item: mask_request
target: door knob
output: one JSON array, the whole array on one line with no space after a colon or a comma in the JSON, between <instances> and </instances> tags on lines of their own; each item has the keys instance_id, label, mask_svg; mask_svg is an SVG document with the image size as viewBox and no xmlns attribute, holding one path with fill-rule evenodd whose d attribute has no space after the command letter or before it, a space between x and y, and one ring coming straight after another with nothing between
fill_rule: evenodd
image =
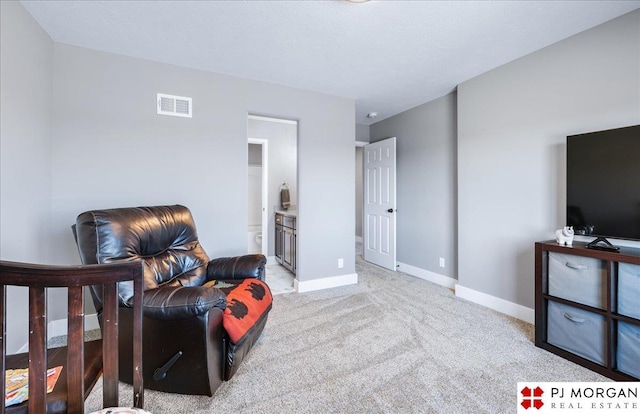
<instances>
[{"instance_id":1,"label":"door knob","mask_svg":"<svg viewBox=\"0 0 640 414\"><path fill-rule=\"evenodd\" d=\"M388 213L392 213L395 211L391 208L387 210Z\"/></svg>"}]
</instances>

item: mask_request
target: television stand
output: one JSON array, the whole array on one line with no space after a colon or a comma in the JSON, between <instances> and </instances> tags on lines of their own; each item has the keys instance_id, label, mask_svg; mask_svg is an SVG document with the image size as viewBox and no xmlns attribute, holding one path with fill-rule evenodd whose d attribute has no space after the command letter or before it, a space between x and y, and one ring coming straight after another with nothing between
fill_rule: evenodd
<instances>
[{"instance_id":1,"label":"television stand","mask_svg":"<svg viewBox=\"0 0 640 414\"><path fill-rule=\"evenodd\" d=\"M546 242L535 242L535 345L617 381L640 381L640 293L640 249L621 246L620 252L609 252L586 248L586 242L574 241L573 246L561 246L554 239Z\"/></svg>"},{"instance_id":2,"label":"television stand","mask_svg":"<svg viewBox=\"0 0 640 414\"><path fill-rule=\"evenodd\" d=\"M606 238L602 237L597 237L596 239L586 245L587 248L601 250L617 252L621 249L620 248L610 243Z\"/></svg>"}]
</instances>

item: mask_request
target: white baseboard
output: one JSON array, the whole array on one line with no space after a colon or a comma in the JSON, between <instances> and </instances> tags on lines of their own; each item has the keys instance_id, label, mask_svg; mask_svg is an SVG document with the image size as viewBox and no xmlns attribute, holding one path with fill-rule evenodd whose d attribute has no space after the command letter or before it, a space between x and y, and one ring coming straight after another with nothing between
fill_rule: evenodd
<instances>
[{"instance_id":1,"label":"white baseboard","mask_svg":"<svg viewBox=\"0 0 640 414\"><path fill-rule=\"evenodd\" d=\"M532 324L535 323L535 310L524 306L496 297L456 284L455 287L455 294L459 297L508 315Z\"/></svg>"},{"instance_id":2,"label":"white baseboard","mask_svg":"<svg viewBox=\"0 0 640 414\"><path fill-rule=\"evenodd\" d=\"M294 288L299 293L307 292L325 289L342 286L350 285L358 283L358 276L356 272L352 274L349 274L305 281L294 280Z\"/></svg>"},{"instance_id":3,"label":"white baseboard","mask_svg":"<svg viewBox=\"0 0 640 414\"><path fill-rule=\"evenodd\" d=\"M48 340L58 336L67 335L67 319L57 319L59 320L54 320L47 323L47 334ZM97 314L89 314L85 316L84 325L85 331L100 329ZM16 353L28 352L28 343L25 343Z\"/></svg>"},{"instance_id":4,"label":"white baseboard","mask_svg":"<svg viewBox=\"0 0 640 414\"><path fill-rule=\"evenodd\" d=\"M458 281L450 277L446 276L420 268L400 262L396 262L397 266L397 270L442 286L453 289Z\"/></svg>"},{"instance_id":5,"label":"white baseboard","mask_svg":"<svg viewBox=\"0 0 640 414\"><path fill-rule=\"evenodd\" d=\"M90 315L85 315L85 331L100 329L97 314L88 314Z\"/></svg>"},{"instance_id":6,"label":"white baseboard","mask_svg":"<svg viewBox=\"0 0 640 414\"><path fill-rule=\"evenodd\" d=\"M60 319L48 322L47 327L47 333L48 339L58 336L67 335L67 319ZM84 325L85 331L100 329L97 314L85 314Z\"/></svg>"},{"instance_id":7,"label":"white baseboard","mask_svg":"<svg viewBox=\"0 0 640 414\"><path fill-rule=\"evenodd\" d=\"M457 280L446 276L410 265L401 262L397 262L397 270L428 281L448 288L455 289L455 294L459 297L481 305L516 318L532 324L535 324L535 313L534 309L529 308L471 289L465 287L459 284Z\"/></svg>"}]
</instances>

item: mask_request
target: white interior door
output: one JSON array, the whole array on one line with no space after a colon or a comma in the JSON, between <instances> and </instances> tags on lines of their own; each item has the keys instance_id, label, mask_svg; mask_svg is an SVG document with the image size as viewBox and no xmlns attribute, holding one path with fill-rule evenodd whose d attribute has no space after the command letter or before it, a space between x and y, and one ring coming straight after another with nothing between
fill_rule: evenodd
<instances>
[{"instance_id":1,"label":"white interior door","mask_svg":"<svg viewBox=\"0 0 640 414\"><path fill-rule=\"evenodd\" d=\"M364 146L364 226L363 230L364 236L363 250L365 261L396 271L396 138L393 137Z\"/></svg>"}]
</instances>

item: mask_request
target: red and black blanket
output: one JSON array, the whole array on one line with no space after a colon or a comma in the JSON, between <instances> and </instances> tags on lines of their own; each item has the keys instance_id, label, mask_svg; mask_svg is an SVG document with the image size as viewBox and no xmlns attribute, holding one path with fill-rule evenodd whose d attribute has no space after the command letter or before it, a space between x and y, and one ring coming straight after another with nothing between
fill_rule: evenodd
<instances>
[{"instance_id":1,"label":"red and black blanket","mask_svg":"<svg viewBox=\"0 0 640 414\"><path fill-rule=\"evenodd\" d=\"M223 288L227 296L227 305L223 317L223 325L231 340L234 344L238 344L260 319L266 313L271 309L272 303L272 296L269 288L267 284L257 279L246 279L239 284L229 289Z\"/></svg>"}]
</instances>

